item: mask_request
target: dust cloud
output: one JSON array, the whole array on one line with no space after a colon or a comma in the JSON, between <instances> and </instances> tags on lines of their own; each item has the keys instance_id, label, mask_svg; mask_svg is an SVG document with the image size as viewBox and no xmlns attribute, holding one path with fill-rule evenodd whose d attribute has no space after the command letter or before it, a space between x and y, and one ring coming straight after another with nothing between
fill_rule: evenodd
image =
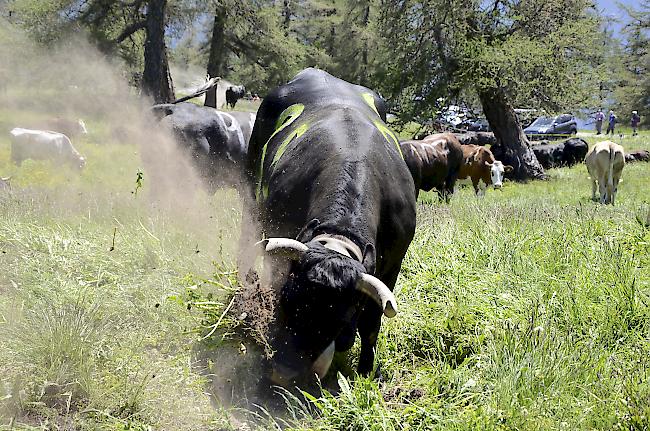
<instances>
[{"instance_id":1,"label":"dust cloud","mask_svg":"<svg viewBox=\"0 0 650 431\"><path fill-rule=\"evenodd\" d=\"M150 112L151 103L129 84L127 69L117 61L108 58L80 36L65 40L48 47L37 46L24 35L0 25L0 151L9 149L8 131L15 127L36 128L54 118L71 120L84 119L89 135L77 138L71 137L73 144L88 162L80 180L72 183L76 187L85 187L86 194L109 194L108 203L94 204L93 214L110 212L123 204L114 200L136 197L144 202L144 214L162 212L209 245L208 253L218 259L227 254L232 257L236 252L242 206L234 190L218 191L216 197L207 192L189 157L175 144L171 131L162 126ZM254 337L235 339L213 350L197 347L197 357L205 366L199 371L210 379L209 389L220 408L248 406L259 401L252 395L259 381L264 350ZM245 297L233 298L232 319L251 322L266 305L256 306L255 301L266 301L265 297L256 296L249 286ZM78 212L89 210L66 189L44 191L55 204L62 207L68 206ZM31 187L43 187L36 180L22 178ZM18 171L14 179L20 182L22 173ZM4 176L3 166L0 162L0 175ZM119 189L121 194L110 194Z\"/></svg>"}]
</instances>

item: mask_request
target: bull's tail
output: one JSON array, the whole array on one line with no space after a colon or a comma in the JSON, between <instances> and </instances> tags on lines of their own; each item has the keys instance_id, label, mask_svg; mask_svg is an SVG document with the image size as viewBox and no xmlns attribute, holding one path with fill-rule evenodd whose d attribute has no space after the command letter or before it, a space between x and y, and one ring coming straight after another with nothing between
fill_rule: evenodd
<instances>
[{"instance_id":1,"label":"bull's tail","mask_svg":"<svg viewBox=\"0 0 650 431\"><path fill-rule=\"evenodd\" d=\"M610 148L609 155L608 177L608 186L610 189L610 194L613 189L613 170L614 160L616 153L614 149Z\"/></svg>"}]
</instances>

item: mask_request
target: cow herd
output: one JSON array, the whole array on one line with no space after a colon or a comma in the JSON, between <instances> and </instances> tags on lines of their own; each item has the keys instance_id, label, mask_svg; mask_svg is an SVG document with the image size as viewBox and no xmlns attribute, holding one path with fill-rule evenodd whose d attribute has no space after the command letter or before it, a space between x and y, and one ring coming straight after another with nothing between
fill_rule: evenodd
<instances>
[{"instance_id":1,"label":"cow herd","mask_svg":"<svg viewBox=\"0 0 650 431\"><path fill-rule=\"evenodd\" d=\"M263 100L257 113L225 112L189 103L155 105L150 110L158 122L171 131L179 147L189 156L209 192L226 185L238 188L244 207L238 264L242 275L252 268L258 255L263 255L265 280L277 291L278 304L269 339L274 352L265 375L269 383L289 387L326 375L335 353L350 350L358 333L361 341L358 372L366 376L375 370L375 351L382 316L395 317L399 306L392 292L404 257L415 232L418 190L436 190L442 200L449 201L459 180L469 180L478 196L491 185L498 190L513 168L498 161L487 147L461 143L453 133L434 134L419 140L400 141L386 124L387 105L373 90L343 81L319 69L304 69L289 82L271 91ZM626 157L622 147L612 142L600 142L590 150L582 139L569 139L563 143L534 146L535 155L544 167L571 166L584 160L593 183L593 199L600 190L600 202L613 204ZM86 162L63 132L14 128L11 132L12 160L19 165L25 159L51 159L81 169ZM634 156L641 160L650 156L642 151Z\"/></svg>"}]
</instances>

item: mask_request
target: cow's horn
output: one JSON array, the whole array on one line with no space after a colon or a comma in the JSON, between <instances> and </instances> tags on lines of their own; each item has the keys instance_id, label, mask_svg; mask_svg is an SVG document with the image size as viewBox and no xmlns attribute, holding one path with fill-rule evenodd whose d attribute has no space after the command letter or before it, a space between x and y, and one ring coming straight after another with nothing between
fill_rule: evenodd
<instances>
[{"instance_id":1,"label":"cow's horn","mask_svg":"<svg viewBox=\"0 0 650 431\"><path fill-rule=\"evenodd\" d=\"M356 285L356 289L370 296L382 309L385 316L392 319L397 313L397 303L394 295L388 287L379 279L371 275L363 273Z\"/></svg>"},{"instance_id":2,"label":"cow's horn","mask_svg":"<svg viewBox=\"0 0 650 431\"><path fill-rule=\"evenodd\" d=\"M270 238L266 240L265 252L273 254L281 254L293 260L299 260L302 255L308 250L307 246L301 242L290 238Z\"/></svg>"}]
</instances>

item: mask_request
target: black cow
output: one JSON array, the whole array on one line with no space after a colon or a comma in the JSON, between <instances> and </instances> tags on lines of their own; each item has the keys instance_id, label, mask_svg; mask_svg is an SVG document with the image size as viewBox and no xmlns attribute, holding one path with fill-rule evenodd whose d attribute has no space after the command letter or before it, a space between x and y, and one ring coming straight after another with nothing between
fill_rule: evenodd
<instances>
[{"instance_id":1,"label":"black cow","mask_svg":"<svg viewBox=\"0 0 650 431\"><path fill-rule=\"evenodd\" d=\"M463 133L454 133L461 145L477 145L481 146L490 145L496 145L496 138L492 132L468 132Z\"/></svg>"},{"instance_id":2,"label":"black cow","mask_svg":"<svg viewBox=\"0 0 650 431\"><path fill-rule=\"evenodd\" d=\"M452 133L443 133L429 136L422 140L412 140L400 142L405 161L414 179L416 199L420 190L429 191L435 188L439 195L439 199L448 201L453 193L455 184L463 161L463 151L457 138Z\"/></svg>"},{"instance_id":3,"label":"black cow","mask_svg":"<svg viewBox=\"0 0 650 431\"><path fill-rule=\"evenodd\" d=\"M650 162L650 151L646 150L635 150L633 151L627 152L625 155L625 162L628 163L636 162L641 161L646 162Z\"/></svg>"},{"instance_id":4,"label":"black cow","mask_svg":"<svg viewBox=\"0 0 650 431\"><path fill-rule=\"evenodd\" d=\"M245 86L230 86L226 91L225 96L226 94L226 101L227 105L234 109L237 101L245 95Z\"/></svg>"},{"instance_id":5,"label":"black cow","mask_svg":"<svg viewBox=\"0 0 650 431\"><path fill-rule=\"evenodd\" d=\"M588 144L583 139L577 138L571 138L562 143L552 144L547 143L533 146L532 148L535 155L542 166L546 169L565 166L572 166L583 161L588 151Z\"/></svg>"},{"instance_id":6,"label":"black cow","mask_svg":"<svg viewBox=\"0 0 650 431\"><path fill-rule=\"evenodd\" d=\"M248 156L248 171L253 188L250 193L262 232L267 238L265 251L274 258L265 260L265 267L274 262L272 283L280 295L275 324L271 332L271 345L275 351L271 365L270 381L285 386L303 383L315 373L322 377L328 370L334 351L347 351L352 347L357 330L362 340L358 371L366 375L373 370L374 352L383 314L389 317L396 315L396 304L392 292L400 270L402 260L415 232L415 197L413 180L403 159L397 138L385 125L386 113L385 104L373 91L341 80L321 70L309 68L302 71L289 82L271 91L259 108ZM241 250L251 250L250 223L243 221Z\"/></svg>"},{"instance_id":7,"label":"black cow","mask_svg":"<svg viewBox=\"0 0 650 431\"><path fill-rule=\"evenodd\" d=\"M239 112L226 113L218 111L210 107L201 106L186 102L184 103L155 105L152 109L153 114L160 118L160 123L171 129L178 144L191 159L201 178L205 183L208 191L213 192L219 187L226 186L238 187L242 182L246 155L254 121L254 114Z\"/></svg>"}]
</instances>

